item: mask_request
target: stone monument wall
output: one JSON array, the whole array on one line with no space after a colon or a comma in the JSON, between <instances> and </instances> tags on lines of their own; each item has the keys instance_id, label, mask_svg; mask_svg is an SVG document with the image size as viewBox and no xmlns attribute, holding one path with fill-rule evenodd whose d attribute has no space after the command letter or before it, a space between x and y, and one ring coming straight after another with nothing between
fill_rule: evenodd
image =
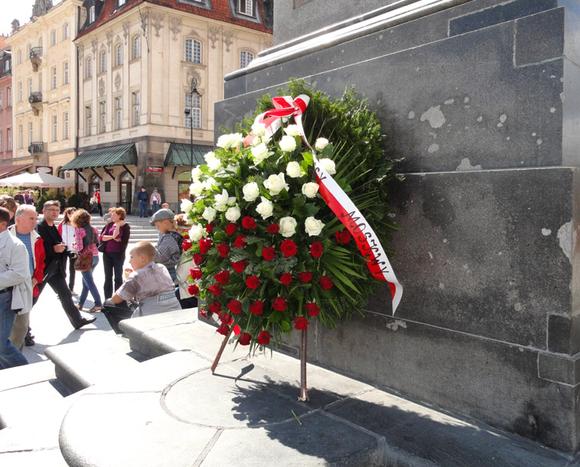
<instances>
[{"instance_id":1,"label":"stone monument wall","mask_svg":"<svg viewBox=\"0 0 580 467\"><path fill-rule=\"evenodd\" d=\"M267 91L273 94L291 78L302 78L331 95L339 96L348 85L355 88L379 114L390 141L388 149L405 158L398 169L407 180L392 190L389 214L401 229L392 237L392 264L406 291L396 317L392 317L386 288L371 299L364 316L343 324L333 331L313 326L310 345L312 361L392 390L407 397L484 421L573 453L579 446L580 320L580 256L576 243L580 208L580 3L573 0L432 0L432 7L413 11L414 1L388 6L375 15L350 20L350 26L319 33L297 28L320 41L295 41L263 53L250 67L230 75L225 81L226 98L216 105L216 128L231 128L241 117L253 111L256 98ZM304 12L329 12L337 2L322 0L303 2L280 0L275 7L275 42L289 41L292 32L279 22L298 22ZM407 8L405 15L393 8Z\"/></svg>"}]
</instances>

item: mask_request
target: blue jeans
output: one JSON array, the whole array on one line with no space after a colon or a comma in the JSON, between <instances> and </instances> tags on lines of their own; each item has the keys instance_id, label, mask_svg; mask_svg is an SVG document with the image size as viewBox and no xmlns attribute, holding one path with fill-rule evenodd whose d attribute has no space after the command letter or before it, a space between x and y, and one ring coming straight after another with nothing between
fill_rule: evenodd
<instances>
[{"instance_id":1,"label":"blue jeans","mask_svg":"<svg viewBox=\"0 0 580 467\"><path fill-rule=\"evenodd\" d=\"M140 217L146 217L147 209L147 205L146 201L140 200L139 203L139 212Z\"/></svg>"},{"instance_id":2,"label":"blue jeans","mask_svg":"<svg viewBox=\"0 0 580 467\"><path fill-rule=\"evenodd\" d=\"M6 292L1 294L0 295L0 370L13 367L27 364L28 362L24 356L12 343L9 339L16 315L14 311L11 310L12 292Z\"/></svg>"},{"instance_id":3,"label":"blue jeans","mask_svg":"<svg viewBox=\"0 0 580 467\"><path fill-rule=\"evenodd\" d=\"M157 212L160 208L160 207L159 203L155 202L153 202L152 205L152 211L153 213Z\"/></svg>"},{"instance_id":4,"label":"blue jeans","mask_svg":"<svg viewBox=\"0 0 580 467\"><path fill-rule=\"evenodd\" d=\"M94 281L93 274L93 270L97 265L99 261L99 256L93 256L92 266L91 270L82 272L82 281L83 285L81 293L79 299L79 304L82 308L90 290L91 295L92 295L95 306L102 306L102 303L100 295Z\"/></svg>"}]
</instances>

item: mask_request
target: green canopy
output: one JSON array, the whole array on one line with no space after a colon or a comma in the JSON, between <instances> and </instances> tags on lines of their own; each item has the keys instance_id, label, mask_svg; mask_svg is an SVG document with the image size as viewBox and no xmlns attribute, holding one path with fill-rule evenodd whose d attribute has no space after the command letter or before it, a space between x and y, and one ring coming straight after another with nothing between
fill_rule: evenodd
<instances>
[{"instance_id":1,"label":"green canopy","mask_svg":"<svg viewBox=\"0 0 580 467\"><path fill-rule=\"evenodd\" d=\"M194 145L176 143L171 143L164 162L165 166L193 166L206 163L203 156L214 148L210 146ZM193 147L193 165L191 155L192 151Z\"/></svg>"},{"instance_id":2,"label":"green canopy","mask_svg":"<svg viewBox=\"0 0 580 467\"><path fill-rule=\"evenodd\" d=\"M92 168L125 165L137 165L137 151L134 143L126 144L84 151L68 163L63 166L61 170L77 170L87 168Z\"/></svg>"}]
</instances>

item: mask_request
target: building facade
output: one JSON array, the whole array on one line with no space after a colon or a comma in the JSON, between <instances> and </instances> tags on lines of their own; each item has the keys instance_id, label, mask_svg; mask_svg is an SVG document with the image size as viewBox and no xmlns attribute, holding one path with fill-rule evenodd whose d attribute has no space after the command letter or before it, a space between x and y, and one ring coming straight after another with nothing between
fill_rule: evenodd
<instances>
[{"instance_id":1,"label":"building facade","mask_svg":"<svg viewBox=\"0 0 580 467\"><path fill-rule=\"evenodd\" d=\"M7 46L5 36L0 36L0 167L3 167L11 163L12 155L12 97L11 93L12 81L11 58L11 54Z\"/></svg>"},{"instance_id":2,"label":"building facade","mask_svg":"<svg viewBox=\"0 0 580 467\"><path fill-rule=\"evenodd\" d=\"M53 7L51 2L37 0L33 8L33 15L30 22L16 29L8 39L12 54L12 124L13 164L31 165L33 169L45 166L51 168L52 173L63 175L61 168L75 157L76 142L77 88L77 56L76 47L73 41L77 33L82 2L78 0L63 0Z\"/></svg>"},{"instance_id":3,"label":"building facade","mask_svg":"<svg viewBox=\"0 0 580 467\"><path fill-rule=\"evenodd\" d=\"M85 0L81 8L79 33L75 42L79 52L79 155L64 168L78 172L78 189L92 195L96 187L100 189L104 206L119 205L135 212L135 194L142 185L150 191L156 186L165 200L176 209L180 196L188 196L191 164L198 164L214 142L214 102L223 99L223 79L226 74L247 65L259 51L271 45L271 8L266 8L263 1L195 0Z\"/></svg>"}]
</instances>

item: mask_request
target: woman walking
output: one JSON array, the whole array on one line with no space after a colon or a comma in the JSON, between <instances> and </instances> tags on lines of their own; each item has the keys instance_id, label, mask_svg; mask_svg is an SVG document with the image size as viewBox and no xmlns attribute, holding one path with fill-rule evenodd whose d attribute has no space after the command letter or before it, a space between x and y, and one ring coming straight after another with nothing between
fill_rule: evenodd
<instances>
[{"instance_id":1,"label":"woman walking","mask_svg":"<svg viewBox=\"0 0 580 467\"><path fill-rule=\"evenodd\" d=\"M74 293L75 278L76 274L75 268L76 254L77 253L75 240L76 238L76 228L71 223L71 218L76 210L75 206L64 209L63 218L57 229L62 238L63 242L70 253L74 253L74 255L67 255L69 265L68 269L69 273L68 284L70 291Z\"/></svg>"},{"instance_id":2,"label":"woman walking","mask_svg":"<svg viewBox=\"0 0 580 467\"><path fill-rule=\"evenodd\" d=\"M123 281L123 266L125 258L125 254L130 235L130 226L125 222L126 214L125 209L118 207L110 210L111 217L111 221L105 225L100 234L100 240L105 245L99 250L103 251L103 260L105 276L104 291L105 299L112 297L113 291L118 289L121 285ZM114 289L113 286L113 273L114 275Z\"/></svg>"},{"instance_id":3,"label":"woman walking","mask_svg":"<svg viewBox=\"0 0 580 467\"><path fill-rule=\"evenodd\" d=\"M97 245L98 241L98 233L94 227L90 224L91 218L89 213L83 209L80 209L75 211L71 218L71 223L76 229L76 235L75 242L78 252L78 258L76 262L77 269L81 271L83 287L79 299L79 310L83 310L82 309L90 290L95 305L87 311L92 312L97 312L102 310L102 303L100 295L94 281L93 272L99 260Z\"/></svg>"}]
</instances>

